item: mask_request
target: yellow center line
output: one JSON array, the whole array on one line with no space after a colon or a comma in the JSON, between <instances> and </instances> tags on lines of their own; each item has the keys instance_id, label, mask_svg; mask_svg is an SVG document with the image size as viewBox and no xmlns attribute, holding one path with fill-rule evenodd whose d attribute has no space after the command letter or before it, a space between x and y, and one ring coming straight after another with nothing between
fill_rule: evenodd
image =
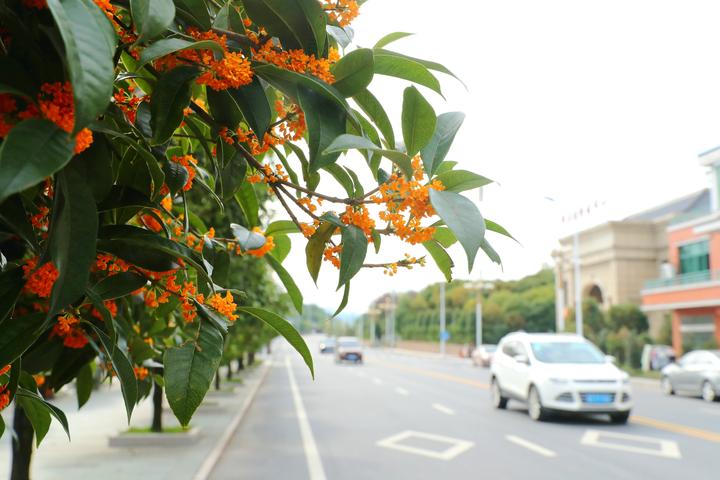
<instances>
[{"instance_id":1,"label":"yellow center line","mask_svg":"<svg viewBox=\"0 0 720 480\"><path fill-rule=\"evenodd\" d=\"M681 424L659 420L652 418L643 416L633 415L630 419L632 423L691 437L711 442L720 443L720 433L687 426ZM488 389L489 385L486 383L450 374L414 367L387 362L374 360L373 362L389 368L405 371L432 378L440 379L471 386L477 388Z\"/></svg>"},{"instance_id":2,"label":"yellow center line","mask_svg":"<svg viewBox=\"0 0 720 480\"><path fill-rule=\"evenodd\" d=\"M458 376L429 370L381 361L374 360L373 363L377 363L389 368L411 372L428 377L446 380L475 387L475 388L488 389L489 385L483 382L473 380Z\"/></svg>"},{"instance_id":3,"label":"yellow center line","mask_svg":"<svg viewBox=\"0 0 720 480\"><path fill-rule=\"evenodd\" d=\"M671 422L664 421L642 416L633 415L630 419L632 423L662 430L708 441L720 443L720 433L710 431L691 427Z\"/></svg>"}]
</instances>

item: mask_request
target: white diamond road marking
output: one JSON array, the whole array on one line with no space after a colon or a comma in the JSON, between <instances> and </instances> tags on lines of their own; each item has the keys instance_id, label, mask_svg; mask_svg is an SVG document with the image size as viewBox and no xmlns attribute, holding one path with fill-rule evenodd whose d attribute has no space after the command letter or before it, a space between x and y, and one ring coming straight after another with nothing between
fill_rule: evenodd
<instances>
[{"instance_id":1,"label":"white diamond road marking","mask_svg":"<svg viewBox=\"0 0 720 480\"><path fill-rule=\"evenodd\" d=\"M408 430L376 442L378 446L436 459L448 461L451 460L474 446L473 442L438 435ZM413 438L430 440L438 443L438 447L443 450L433 450L402 444L402 442Z\"/></svg>"},{"instance_id":2,"label":"white diamond road marking","mask_svg":"<svg viewBox=\"0 0 720 480\"><path fill-rule=\"evenodd\" d=\"M623 451L633 453L650 455L676 459L682 458L677 442L650 437L595 430L587 430L580 442L584 445ZM630 445L626 442L633 442L647 446ZM612 443L613 439L624 441L624 443Z\"/></svg>"},{"instance_id":3,"label":"white diamond road marking","mask_svg":"<svg viewBox=\"0 0 720 480\"><path fill-rule=\"evenodd\" d=\"M523 447L528 449L543 456L551 458L557 456L556 452L529 441L517 436L513 435L506 435L505 438L509 441Z\"/></svg>"}]
</instances>

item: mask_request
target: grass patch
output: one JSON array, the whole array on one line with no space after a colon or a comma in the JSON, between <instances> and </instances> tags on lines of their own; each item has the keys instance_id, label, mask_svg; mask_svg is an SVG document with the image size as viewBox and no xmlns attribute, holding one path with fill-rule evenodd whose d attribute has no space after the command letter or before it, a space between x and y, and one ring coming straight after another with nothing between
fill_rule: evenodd
<instances>
[{"instance_id":1,"label":"grass patch","mask_svg":"<svg viewBox=\"0 0 720 480\"><path fill-rule=\"evenodd\" d=\"M161 433L165 434L166 433L174 434L183 433L187 433L193 427L189 426L187 427L177 426L171 427L165 427ZM153 434L159 432L152 432L150 427L131 427L126 431L122 433L127 434Z\"/></svg>"}]
</instances>

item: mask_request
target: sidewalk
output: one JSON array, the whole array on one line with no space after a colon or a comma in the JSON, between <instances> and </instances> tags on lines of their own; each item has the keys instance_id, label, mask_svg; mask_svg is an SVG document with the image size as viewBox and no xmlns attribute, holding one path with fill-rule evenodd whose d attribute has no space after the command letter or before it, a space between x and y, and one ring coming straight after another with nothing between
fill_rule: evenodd
<instances>
[{"instance_id":1,"label":"sidewalk","mask_svg":"<svg viewBox=\"0 0 720 480\"><path fill-rule=\"evenodd\" d=\"M98 479L107 480L124 480L133 478L191 480L214 449L250 394L256 390L256 386L263 380L269 361L263 358L261 364L242 373L243 383L223 382L223 389L229 385L237 385L233 392L225 391L215 392L212 387L191 421L191 426L200 429L198 441L192 445L121 448L108 446L108 438L128 429L124 406L117 381L112 387L104 386L93 394L89 402L78 412L75 394L72 388L62 392L53 403L65 411L69 422L72 441L68 440L62 428L54 421L48 434L34 456L32 470L34 480ZM137 406L133 414L131 425L135 427L149 427L151 420L152 404L149 398ZM0 445L0 479L9 472L11 459L11 432L7 430ZM171 411L166 406L163 420L166 428L179 425ZM11 411L5 411L3 416L8 427L12 424Z\"/></svg>"}]
</instances>

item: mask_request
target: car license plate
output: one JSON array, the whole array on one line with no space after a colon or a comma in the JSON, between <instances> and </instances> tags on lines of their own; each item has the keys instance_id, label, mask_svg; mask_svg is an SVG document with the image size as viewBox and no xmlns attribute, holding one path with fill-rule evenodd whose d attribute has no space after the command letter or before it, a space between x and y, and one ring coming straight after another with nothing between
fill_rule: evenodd
<instances>
[{"instance_id":1,"label":"car license plate","mask_svg":"<svg viewBox=\"0 0 720 480\"><path fill-rule=\"evenodd\" d=\"M612 399L612 396L608 394L585 394L585 403L611 403Z\"/></svg>"},{"instance_id":2,"label":"car license plate","mask_svg":"<svg viewBox=\"0 0 720 480\"><path fill-rule=\"evenodd\" d=\"M346 354L346 359L354 361L355 360L358 358L356 354L348 354L347 356Z\"/></svg>"}]
</instances>

